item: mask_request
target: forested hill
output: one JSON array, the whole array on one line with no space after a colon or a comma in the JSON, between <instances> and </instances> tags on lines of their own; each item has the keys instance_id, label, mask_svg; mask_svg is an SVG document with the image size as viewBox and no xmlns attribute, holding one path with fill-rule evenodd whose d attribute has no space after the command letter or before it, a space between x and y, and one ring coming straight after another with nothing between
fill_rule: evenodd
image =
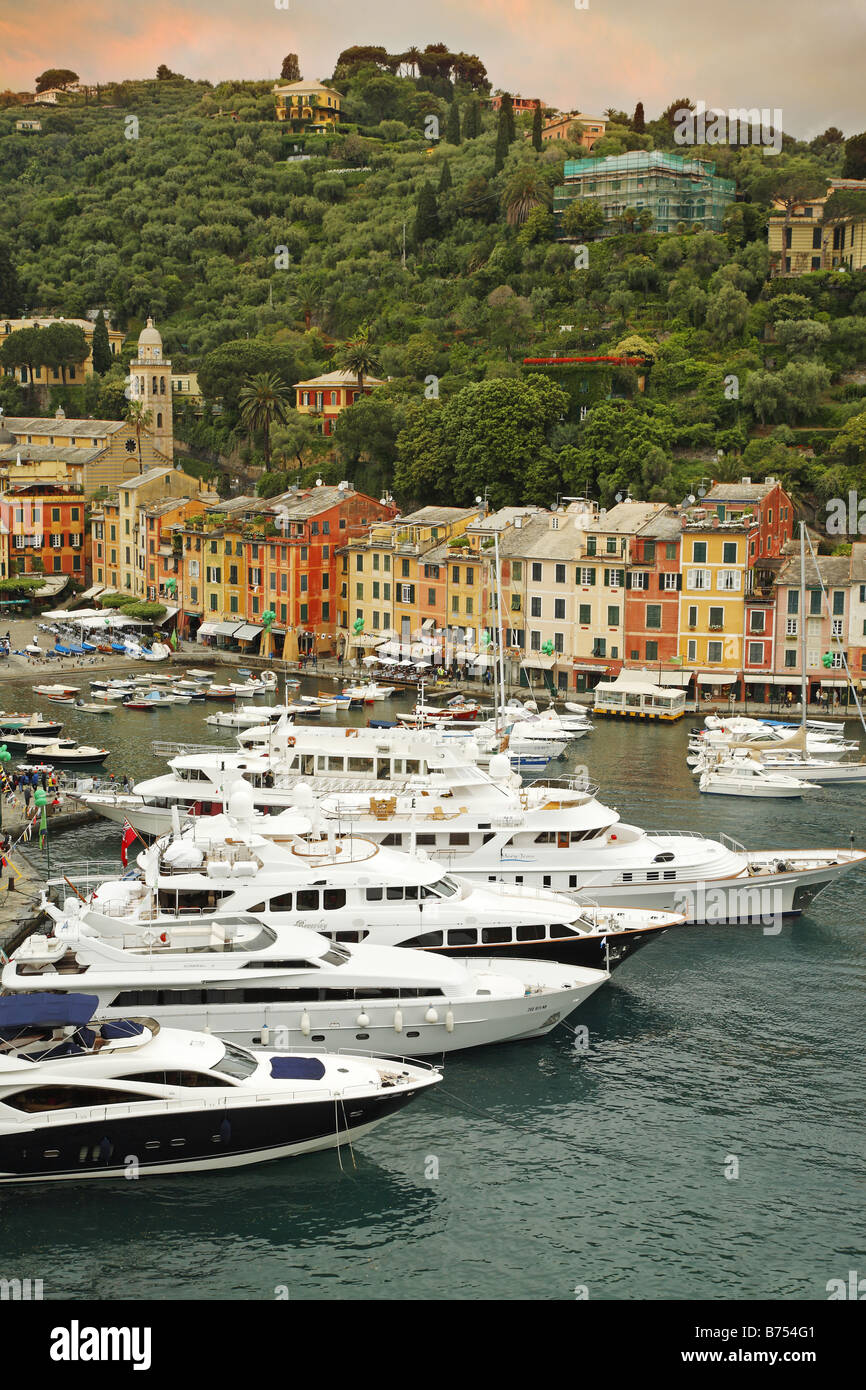
<instances>
[{"instance_id":1,"label":"forested hill","mask_svg":"<svg viewBox=\"0 0 866 1390\"><path fill-rule=\"evenodd\" d=\"M681 226L676 234L653 235L632 222L613 238L593 241L591 223L557 226L549 208L566 159L586 153L574 141L534 148L531 116L516 118L512 134L487 104L483 68L445 76L402 76L406 66L360 60L336 69L347 122L336 135L297 138L275 121L271 81L207 84L181 79L124 83L92 102L39 110L42 132L16 132L15 122L34 109L7 104L0 112L0 316L26 311L76 316L103 305L129 333L127 361L145 315L154 315L176 368L197 368L207 396L223 403L216 419L180 418L177 435L213 452L261 462L263 438L243 425L237 397L248 376L268 371L287 384L353 360L351 344L387 384L343 414L333 440L320 441L294 411L271 431L273 458L264 491L314 467L329 481L345 475L376 494L389 485L402 501L466 502L488 487L491 501L553 502L558 494L591 493L606 502L627 486L640 498L679 500L703 478L776 473L814 510L862 479L866 449L866 274L827 272L771 281L765 229L772 195L814 196L845 168L845 138L833 129L806 146L786 136L782 153L768 158L760 147L696 149L737 183L739 197L720 236ZM671 112L654 120L614 112L598 154L674 145ZM528 370L522 358L615 350L647 357L646 392L640 393L636 367ZM72 414L123 414L123 370L118 367L61 397ZM10 414L34 405L8 377L0 382L0 402ZM579 269L563 231L589 244L588 268Z\"/></svg>"}]
</instances>

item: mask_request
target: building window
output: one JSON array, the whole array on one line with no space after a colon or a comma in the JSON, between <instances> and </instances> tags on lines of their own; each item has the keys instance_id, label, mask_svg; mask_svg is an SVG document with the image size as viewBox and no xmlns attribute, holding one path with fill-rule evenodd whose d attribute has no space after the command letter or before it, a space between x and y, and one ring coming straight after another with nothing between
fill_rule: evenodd
<instances>
[{"instance_id":1,"label":"building window","mask_svg":"<svg viewBox=\"0 0 866 1390\"><path fill-rule=\"evenodd\" d=\"M738 557L738 547L736 542L723 542L723 564L736 564Z\"/></svg>"},{"instance_id":2,"label":"building window","mask_svg":"<svg viewBox=\"0 0 866 1390\"><path fill-rule=\"evenodd\" d=\"M554 619L557 620L564 621L566 617L566 601L563 599L554 599Z\"/></svg>"},{"instance_id":3,"label":"building window","mask_svg":"<svg viewBox=\"0 0 866 1390\"><path fill-rule=\"evenodd\" d=\"M707 557L707 542L703 541L694 541L693 546L692 559L695 564L705 564Z\"/></svg>"},{"instance_id":4,"label":"building window","mask_svg":"<svg viewBox=\"0 0 866 1390\"><path fill-rule=\"evenodd\" d=\"M762 665L764 658L764 642L750 642L748 645L748 660L750 665Z\"/></svg>"},{"instance_id":5,"label":"building window","mask_svg":"<svg viewBox=\"0 0 866 1390\"><path fill-rule=\"evenodd\" d=\"M793 648L784 652L784 665L786 669L795 668L797 663L797 654L796 649Z\"/></svg>"},{"instance_id":6,"label":"building window","mask_svg":"<svg viewBox=\"0 0 866 1390\"><path fill-rule=\"evenodd\" d=\"M696 662L697 650L697 643L695 639L689 639L687 642L687 662L692 663Z\"/></svg>"},{"instance_id":7,"label":"building window","mask_svg":"<svg viewBox=\"0 0 866 1390\"><path fill-rule=\"evenodd\" d=\"M723 645L720 641L710 641L707 645L707 659L709 664L716 664L721 663L722 659Z\"/></svg>"},{"instance_id":8,"label":"building window","mask_svg":"<svg viewBox=\"0 0 866 1390\"><path fill-rule=\"evenodd\" d=\"M538 618L542 617L542 601L540 596L530 596L530 616Z\"/></svg>"},{"instance_id":9,"label":"building window","mask_svg":"<svg viewBox=\"0 0 866 1390\"><path fill-rule=\"evenodd\" d=\"M791 637L797 637L799 630L798 618L794 617L795 618L788 617L786 620L786 636Z\"/></svg>"},{"instance_id":10,"label":"building window","mask_svg":"<svg viewBox=\"0 0 866 1390\"><path fill-rule=\"evenodd\" d=\"M647 629L661 629L662 610L661 605L647 605L646 612L646 620L645 625Z\"/></svg>"},{"instance_id":11,"label":"building window","mask_svg":"<svg viewBox=\"0 0 866 1390\"><path fill-rule=\"evenodd\" d=\"M566 565L557 563L555 566L555 582L564 584L566 581Z\"/></svg>"},{"instance_id":12,"label":"building window","mask_svg":"<svg viewBox=\"0 0 866 1390\"><path fill-rule=\"evenodd\" d=\"M607 625L610 627L617 627L619 624L620 610L618 605L609 605L607 609Z\"/></svg>"},{"instance_id":13,"label":"building window","mask_svg":"<svg viewBox=\"0 0 866 1390\"><path fill-rule=\"evenodd\" d=\"M658 661L658 641L646 641L646 661Z\"/></svg>"},{"instance_id":14,"label":"building window","mask_svg":"<svg viewBox=\"0 0 866 1390\"><path fill-rule=\"evenodd\" d=\"M591 605L587 604L581 604L579 607L579 624L581 625L588 626L591 622Z\"/></svg>"}]
</instances>

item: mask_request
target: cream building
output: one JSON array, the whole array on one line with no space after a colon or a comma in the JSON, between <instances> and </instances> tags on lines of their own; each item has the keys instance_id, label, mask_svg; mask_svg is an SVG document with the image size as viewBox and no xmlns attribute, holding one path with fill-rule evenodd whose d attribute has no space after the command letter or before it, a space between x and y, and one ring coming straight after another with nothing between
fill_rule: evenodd
<instances>
[{"instance_id":1,"label":"cream building","mask_svg":"<svg viewBox=\"0 0 866 1390\"><path fill-rule=\"evenodd\" d=\"M137 356L130 364L130 375L132 382L133 398L141 401L146 410L151 411L151 420L148 427L153 437L156 448L171 461L173 457L173 393L171 360L164 357L162 337L154 325L152 318L148 317L146 326L139 335Z\"/></svg>"}]
</instances>

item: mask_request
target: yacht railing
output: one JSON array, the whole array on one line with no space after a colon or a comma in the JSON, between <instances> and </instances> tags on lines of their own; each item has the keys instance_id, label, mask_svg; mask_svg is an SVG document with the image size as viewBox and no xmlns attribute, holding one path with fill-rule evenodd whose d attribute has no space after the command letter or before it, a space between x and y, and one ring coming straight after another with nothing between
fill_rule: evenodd
<instances>
[{"instance_id":1,"label":"yacht railing","mask_svg":"<svg viewBox=\"0 0 866 1390\"><path fill-rule=\"evenodd\" d=\"M223 746L216 744L203 745L190 742L171 742L156 740L151 742L151 749L155 756L163 758L168 758L176 756L191 755L220 756L222 754L242 755L241 750L231 745ZM250 752L245 755L250 757Z\"/></svg>"}]
</instances>

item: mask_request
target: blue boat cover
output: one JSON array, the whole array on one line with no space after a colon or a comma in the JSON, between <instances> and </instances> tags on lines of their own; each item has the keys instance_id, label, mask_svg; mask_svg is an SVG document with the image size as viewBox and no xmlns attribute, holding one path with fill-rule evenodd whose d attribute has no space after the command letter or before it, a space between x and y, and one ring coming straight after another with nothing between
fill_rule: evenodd
<instances>
[{"instance_id":1,"label":"blue boat cover","mask_svg":"<svg viewBox=\"0 0 866 1390\"><path fill-rule=\"evenodd\" d=\"M97 650L97 647L93 644L86 642L82 642L81 645L85 652L92 652Z\"/></svg>"},{"instance_id":2,"label":"blue boat cover","mask_svg":"<svg viewBox=\"0 0 866 1390\"><path fill-rule=\"evenodd\" d=\"M102 1037L107 1040L136 1036L142 1034L144 1030L142 1025L132 1020L121 1019L108 1023L104 1023L100 1030Z\"/></svg>"},{"instance_id":3,"label":"blue boat cover","mask_svg":"<svg viewBox=\"0 0 866 1390\"><path fill-rule=\"evenodd\" d=\"M91 1019L98 1005L98 996L74 993L62 995L44 992L0 996L0 1027L85 1025Z\"/></svg>"},{"instance_id":4,"label":"blue boat cover","mask_svg":"<svg viewBox=\"0 0 866 1390\"><path fill-rule=\"evenodd\" d=\"M57 644L54 649L55 653L63 655L72 654L71 649L63 645Z\"/></svg>"},{"instance_id":5,"label":"blue boat cover","mask_svg":"<svg viewBox=\"0 0 866 1390\"><path fill-rule=\"evenodd\" d=\"M71 653L79 655L84 654L85 648L79 643L71 643L69 649Z\"/></svg>"},{"instance_id":6,"label":"blue boat cover","mask_svg":"<svg viewBox=\"0 0 866 1390\"><path fill-rule=\"evenodd\" d=\"M276 1079L321 1079L325 1074L325 1064L317 1057L309 1057L289 1055L271 1058L271 1076Z\"/></svg>"},{"instance_id":7,"label":"blue boat cover","mask_svg":"<svg viewBox=\"0 0 866 1390\"><path fill-rule=\"evenodd\" d=\"M113 652L124 654L126 651L125 645L116 643L111 643L110 645Z\"/></svg>"}]
</instances>

